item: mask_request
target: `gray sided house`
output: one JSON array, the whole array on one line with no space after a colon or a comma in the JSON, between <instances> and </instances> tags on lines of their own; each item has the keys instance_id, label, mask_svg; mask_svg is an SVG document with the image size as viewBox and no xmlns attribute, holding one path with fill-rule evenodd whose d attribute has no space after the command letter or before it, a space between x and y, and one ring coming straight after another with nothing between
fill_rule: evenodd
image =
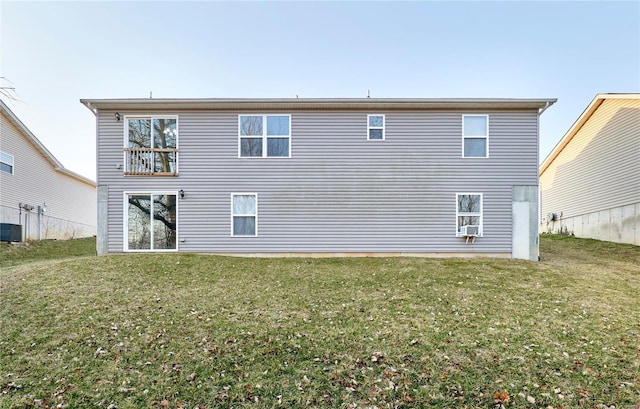
<instances>
[{"instance_id":1,"label":"gray sided house","mask_svg":"<svg viewBox=\"0 0 640 409\"><path fill-rule=\"evenodd\" d=\"M538 144L539 116L555 99L91 99L81 100L97 117L98 199L98 254L134 251L170 251L249 255L382 255L491 256L538 260Z\"/></svg>"},{"instance_id":2,"label":"gray sided house","mask_svg":"<svg viewBox=\"0 0 640 409\"><path fill-rule=\"evenodd\" d=\"M564 232L580 237L640 245L640 94L598 94L572 126L541 165L540 174L542 217L540 231L553 233Z\"/></svg>"}]
</instances>

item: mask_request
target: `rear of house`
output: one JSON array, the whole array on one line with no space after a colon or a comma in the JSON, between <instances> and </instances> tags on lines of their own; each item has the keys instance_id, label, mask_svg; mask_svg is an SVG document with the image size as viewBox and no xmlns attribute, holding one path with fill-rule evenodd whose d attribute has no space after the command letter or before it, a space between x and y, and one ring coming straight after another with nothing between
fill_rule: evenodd
<instances>
[{"instance_id":1,"label":"rear of house","mask_svg":"<svg viewBox=\"0 0 640 409\"><path fill-rule=\"evenodd\" d=\"M65 168L30 131L4 103L0 100L0 223L2 223L2 240L8 241L48 239L66 239L92 236L96 234L96 186L94 182Z\"/></svg>"},{"instance_id":2,"label":"rear of house","mask_svg":"<svg viewBox=\"0 0 640 409\"><path fill-rule=\"evenodd\" d=\"M544 232L573 234L580 237L640 245L640 94L598 94L542 164L540 168L542 215L540 230Z\"/></svg>"},{"instance_id":3,"label":"rear of house","mask_svg":"<svg viewBox=\"0 0 640 409\"><path fill-rule=\"evenodd\" d=\"M538 259L538 126L540 113L556 100L472 99L123 99L115 100L81 100L97 117L98 181L98 254L128 251L172 251L254 255L385 255L493 256Z\"/></svg>"}]
</instances>

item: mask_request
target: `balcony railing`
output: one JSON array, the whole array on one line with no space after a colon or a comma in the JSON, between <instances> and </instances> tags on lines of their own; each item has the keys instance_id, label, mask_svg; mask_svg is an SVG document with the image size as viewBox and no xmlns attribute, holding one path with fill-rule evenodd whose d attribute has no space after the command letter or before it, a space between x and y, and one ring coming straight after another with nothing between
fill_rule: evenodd
<instances>
[{"instance_id":1,"label":"balcony railing","mask_svg":"<svg viewBox=\"0 0 640 409\"><path fill-rule=\"evenodd\" d=\"M143 175L166 176L177 176L177 154L178 150L174 148L123 148L126 156L125 175Z\"/></svg>"}]
</instances>

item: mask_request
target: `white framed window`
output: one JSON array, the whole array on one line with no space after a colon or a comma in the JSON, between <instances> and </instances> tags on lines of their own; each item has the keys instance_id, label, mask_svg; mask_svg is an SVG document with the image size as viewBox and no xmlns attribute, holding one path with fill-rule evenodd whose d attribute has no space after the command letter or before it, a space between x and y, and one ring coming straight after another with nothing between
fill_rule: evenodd
<instances>
[{"instance_id":1,"label":"white framed window","mask_svg":"<svg viewBox=\"0 0 640 409\"><path fill-rule=\"evenodd\" d=\"M177 192L124 192L124 251L177 251L177 198Z\"/></svg>"},{"instance_id":2,"label":"white framed window","mask_svg":"<svg viewBox=\"0 0 640 409\"><path fill-rule=\"evenodd\" d=\"M239 137L238 148L238 157L290 157L291 121L291 115L287 114L270 114L264 115L252 114L238 115L238 133Z\"/></svg>"},{"instance_id":3,"label":"white framed window","mask_svg":"<svg viewBox=\"0 0 640 409\"><path fill-rule=\"evenodd\" d=\"M368 140L385 140L385 114L367 114L367 136Z\"/></svg>"},{"instance_id":4,"label":"white framed window","mask_svg":"<svg viewBox=\"0 0 640 409\"><path fill-rule=\"evenodd\" d=\"M462 115L462 156L466 158L473 157L485 158L489 156L489 115Z\"/></svg>"},{"instance_id":5,"label":"white framed window","mask_svg":"<svg viewBox=\"0 0 640 409\"><path fill-rule=\"evenodd\" d=\"M465 236L465 230L467 230L469 235L473 235L482 236L483 230L483 193L456 193L456 223L457 225L456 236L460 237ZM470 226L465 229L462 228L465 226Z\"/></svg>"},{"instance_id":6,"label":"white framed window","mask_svg":"<svg viewBox=\"0 0 640 409\"><path fill-rule=\"evenodd\" d=\"M14 173L14 156L0 151L0 171L13 175Z\"/></svg>"},{"instance_id":7,"label":"white framed window","mask_svg":"<svg viewBox=\"0 0 640 409\"><path fill-rule=\"evenodd\" d=\"M125 166L124 175L131 175L175 176L178 172L177 164L178 156L178 116L125 116Z\"/></svg>"},{"instance_id":8,"label":"white framed window","mask_svg":"<svg viewBox=\"0 0 640 409\"><path fill-rule=\"evenodd\" d=\"M257 193L231 193L231 236L235 237L239 236L250 237L254 237L258 235L258 200Z\"/></svg>"}]
</instances>

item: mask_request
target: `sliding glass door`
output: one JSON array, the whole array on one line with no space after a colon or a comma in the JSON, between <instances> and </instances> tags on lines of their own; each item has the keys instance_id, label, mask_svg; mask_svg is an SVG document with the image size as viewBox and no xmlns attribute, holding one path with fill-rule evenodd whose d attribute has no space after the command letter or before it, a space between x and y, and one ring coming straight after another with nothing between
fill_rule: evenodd
<instances>
[{"instance_id":1,"label":"sliding glass door","mask_svg":"<svg viewBox=\"0 0 640 409\"><path fill-rule=\"evenodd\" d=\"M126 194L126 217L127 221L126 234L126 251L139 251L148 250L152 251L171 250L176 250L177 236L177 196L172 194L135 193L137 194Z\"/></svg>"}]
</instances>

